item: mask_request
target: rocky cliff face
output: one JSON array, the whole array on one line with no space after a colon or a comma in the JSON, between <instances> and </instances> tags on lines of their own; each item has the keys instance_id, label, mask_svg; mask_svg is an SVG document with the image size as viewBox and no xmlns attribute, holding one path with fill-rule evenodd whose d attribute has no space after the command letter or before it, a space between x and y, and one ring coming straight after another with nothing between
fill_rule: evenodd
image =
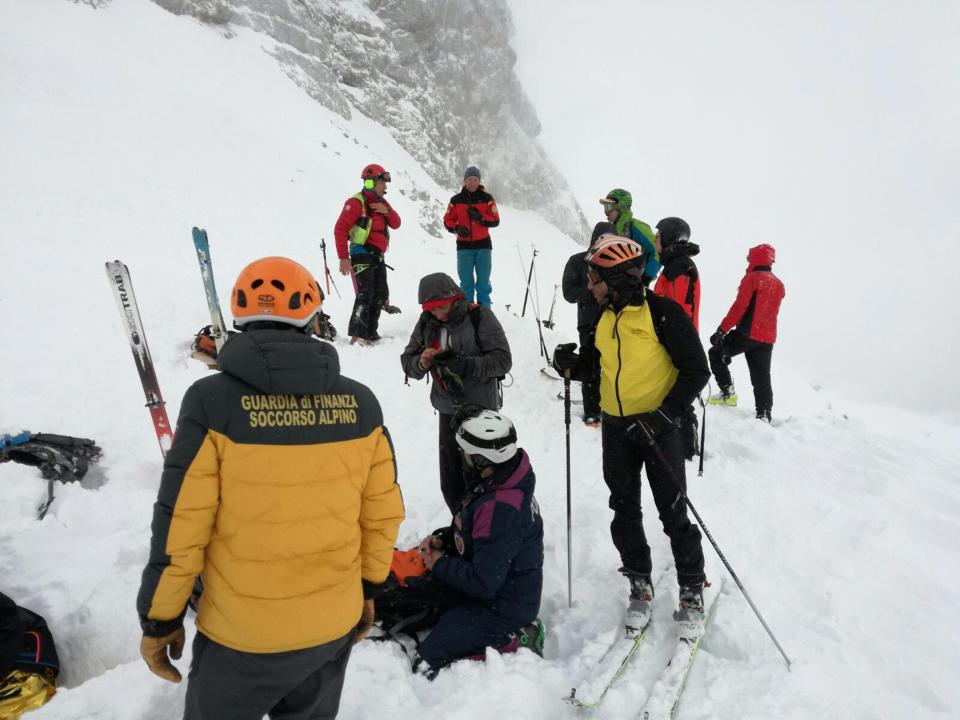
<instances>
[{"instance_id":1,"label":"rocky cliff face","mask_svg":"<svg viewBox=\"0 0 960 720\"><path fill-rule=\"evenodd\" d=\"M190 14L208 23L245 25L278 41L275 56L290 77L319 103L348 119L355 109L383 124L440 185L457 189L465 165L479 164L500 202L538 211L572 238L582 240L589 235L588 225L566 184L536 141L541 126L513 71L516 56L509 44L513 26L505 0L207 0L154 0L157 4L177 14ZM420 220L435 233L437 218Z\"/></svg>"}]
</instances>

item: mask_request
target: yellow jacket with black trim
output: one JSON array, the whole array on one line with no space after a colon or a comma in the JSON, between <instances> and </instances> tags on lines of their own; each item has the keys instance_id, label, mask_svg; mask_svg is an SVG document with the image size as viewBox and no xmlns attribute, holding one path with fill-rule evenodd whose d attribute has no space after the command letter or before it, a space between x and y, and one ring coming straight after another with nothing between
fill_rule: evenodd
<instances>
[{"instance_id":1,"label":"yellow jacket with black trim","mask_svg":"<svg viewBox=\"0 0 960 720\"><path fill-rule=\"evenodd\" d=\"M705 354L697 332L691 320L677 303L668 298L655 296L649 289L644 289L645 301L641 304L629 304L618 310L609 305L601 314L594 331L595 360L600 364L600 404L604 413L622 417L654 411L663 406L671 417L678 417L705 385L710 375Z\"/></svg>"},{"instance_id":2,"label":"yellow jacket with black trim","mask_svg":"<svg viewBox=\"0 0 960 720\"><path fill-rule=\"evenodd\" d=\"M173 444L167 455L153 517L150 559L143 573L137 605L145 635L162 636L180 626L197 574L204 583L197 616L198 629L216 642L236 650L263 653L287 651L315 646L344 636L359 622L364 596L372 596L387 577L398 528L404 516L393 449L378 401L368 387L341 375L334 347L291 330L246 331L231 337L220 353L221 373L194 383L184 396Z\"/></svg>"}]
</instances>

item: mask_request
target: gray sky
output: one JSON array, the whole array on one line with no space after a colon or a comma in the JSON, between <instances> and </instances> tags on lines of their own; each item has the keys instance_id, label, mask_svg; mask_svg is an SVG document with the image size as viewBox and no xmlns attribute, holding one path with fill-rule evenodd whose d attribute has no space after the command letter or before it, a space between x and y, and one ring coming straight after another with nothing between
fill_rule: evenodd
<instances>
[{"instance_id":1,"label":"gray sky","mask_svg":"<svg viewBox=\"0 0 960 720\"><path fill-rule=\"evenodd\" d=\"M855 396L960 416L960 378L951 373L960 344L957 265L960 249L960 2L698 2L678 3L512 0L519 76L541 116L543 145L571 184L591 222L603 219L596 200L617 185L633 192L635 215L653 224L668 214L686 218L703 250L698 260L704 280L701 328L709 335L732 302L749 247L764 241L778 248L776 271L787 287L775 360L790 364L813 382ZM750 394L744 367L739 390Z\"/></svg>"}]
</instances>

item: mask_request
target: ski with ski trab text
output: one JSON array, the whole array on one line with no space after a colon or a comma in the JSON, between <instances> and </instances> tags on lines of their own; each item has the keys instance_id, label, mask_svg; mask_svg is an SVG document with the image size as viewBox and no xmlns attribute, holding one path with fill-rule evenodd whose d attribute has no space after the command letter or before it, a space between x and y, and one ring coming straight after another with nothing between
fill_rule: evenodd
<instances>
[{"instance_id":1,"label":"ski with ski trab text","mask_svg":"<svg viewBox=\"0 0 960 720\"><path fill-rule=\"evenodd\" d=\"M127 266L119 260L105 263L107 275L123 321L128 341L137 369L143 389L161 451L165 455L172 443L173 436L154 366L147 342Z\"/></svg>"}]
</instances>

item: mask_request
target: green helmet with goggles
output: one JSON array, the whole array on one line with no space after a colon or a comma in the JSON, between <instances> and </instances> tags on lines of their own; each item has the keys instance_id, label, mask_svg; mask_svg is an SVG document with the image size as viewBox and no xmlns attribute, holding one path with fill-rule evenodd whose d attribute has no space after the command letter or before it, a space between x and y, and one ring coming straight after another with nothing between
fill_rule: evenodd
<instances>
[{"instance_id":1,"label":"green helmet with goggles","mask_svg":"<svg viewBox=\"0 0 960 720\"><path fill-rule=\"evenodd\" d=\"M632 195L627 191L621 188L617 188L610 191L605 198L601 199L600 202L604 207L605 212L612 208L617 210L622 214L630 210L632 203Z\"/></svg>"}]
</instances>

